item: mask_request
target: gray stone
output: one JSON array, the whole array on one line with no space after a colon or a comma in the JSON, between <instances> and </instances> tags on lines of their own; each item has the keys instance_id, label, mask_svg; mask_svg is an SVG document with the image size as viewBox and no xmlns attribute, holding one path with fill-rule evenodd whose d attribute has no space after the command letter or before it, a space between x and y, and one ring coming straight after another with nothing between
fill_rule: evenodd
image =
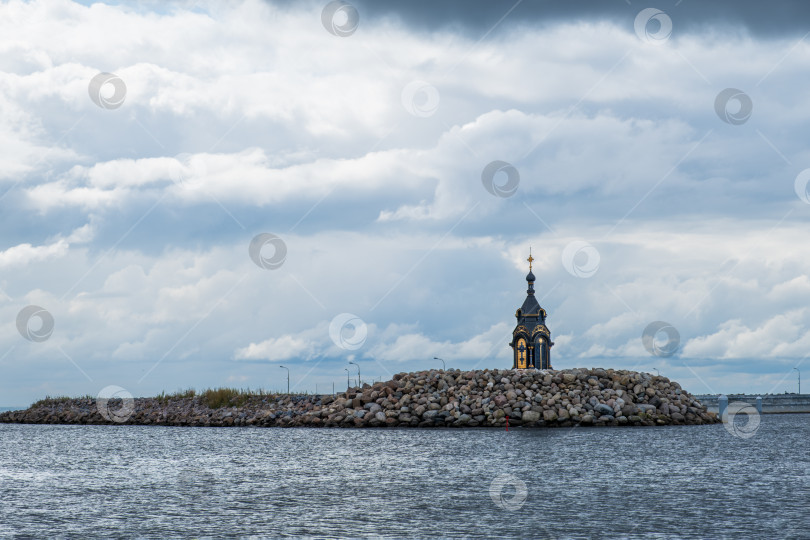
<instances>
[{"instance_id":1,"label":"gray stone","mask_svg":"<svg viewBox=\"0 0 810 540\"><path fill-rule=\"evenodd\" d=\"M522 420L527 423L539 421L540 417L540 413L535 411L527 411L522 414Z\"/></svg>"},{"instance_id":2,"label":"gray stone","mask_svg":"<svg viewBox=\"0 0 810 540\"><path fill-rule=\"evenodd\" d=\"M594 411L602 415L608 415L613 416L614 412L613 408L607 405L600 403L598 405L594 406Z\"/></svg>"},{"instance_id":3,"label":"gray stone","mask_svg":"<svg viewBox=\"0 0 810 540\"><path fill-rule=\"evenodd\" d=\"M364 408L370 412L370 413L374 414L381 410L382 408L379 404L372 402L371 402L364 405Z\"/></svg>"},{"instance_id":4,"label":"gray stone","mask_svg":"<svg viewBox=\"0 0 810 540\"><path fill-rule=\"evenodd\" d=\"M634 414L638 410L636 406L631 404L630 404L623 406L621 409L621 414L624 416L630 416Z\"/></svg>"}]
</instances>

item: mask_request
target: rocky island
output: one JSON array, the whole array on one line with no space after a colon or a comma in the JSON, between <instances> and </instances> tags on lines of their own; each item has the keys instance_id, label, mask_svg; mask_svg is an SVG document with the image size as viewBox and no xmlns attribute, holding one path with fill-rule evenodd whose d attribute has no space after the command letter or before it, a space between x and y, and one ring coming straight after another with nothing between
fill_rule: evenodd
<instances>
[{"instance_id":1,"label":"rocky island","mask_svg":"<svg viewBox=\"0 0 810 540\"><path fill-rule=\"evenodd\" d=\"M594 368L555 370L435 370L396 374L391 380L348 390L336 395L269 395L223 390L211 390L198 394L193 391L167 396L103 401L93 398L49 398L36 403L26 410L0 413L1 423L102 424L185 426L325 427L501 427L506 425L530 427L691 425L717 423L721 420L674 381L665 377L631 371Z\"/></svg>"}]
</instances>

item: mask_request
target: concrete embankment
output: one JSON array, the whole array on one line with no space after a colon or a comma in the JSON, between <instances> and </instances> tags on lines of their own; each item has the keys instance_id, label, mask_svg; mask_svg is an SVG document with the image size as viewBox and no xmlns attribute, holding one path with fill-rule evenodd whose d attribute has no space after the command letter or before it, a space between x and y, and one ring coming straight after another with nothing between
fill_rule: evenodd
<instances>
[{"instance_id":1,"label":"concrete embankment","mask_svg":"<svg viewBox=\"0 0 810 540\"><path fill-rule=\"evenodd\" d=\"M767 414L790 413L810 413L810 394L764 394L760 395L750 394L728 394L727 397L730 404L737 402L756 406L757 397L762 397L762 413ZM708 411L718 413L718 406L719 394L693 396L703 404L707 406Z\"/></svg>"},{"instance_id":2,"label":"concrete embankment","mask_svg":"<svg viewBox=\"0 0 810 540\"><path fill-rule=\"evenodd\" d=\"M608 426L644 426L717 423L719 419L676 382L646 373L595 368L559 370L480 370L476 371L436 370L396 374L392 380L334 395L292 395L244 396L237 406L212 408L201 395L171 398L137 398L128 403L120 400L70 399L42 400L27 410L1 413L0 422L72 424L121 424L186 426L333 427L502 427L508 422L511 426L550 427L581 425Z\"/></svg>"}]
</instances>

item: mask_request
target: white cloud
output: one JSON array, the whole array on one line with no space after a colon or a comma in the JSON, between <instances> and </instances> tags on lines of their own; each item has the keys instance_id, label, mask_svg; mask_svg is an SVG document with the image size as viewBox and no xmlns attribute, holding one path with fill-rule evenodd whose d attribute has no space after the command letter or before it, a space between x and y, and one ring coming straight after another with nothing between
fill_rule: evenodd
<instances>
[{"instance_id":1,"label":"white cloud","mask_svg":"<svg viewBox=\"0 0 810 540\"><path fill-rule=\"evenodd\" d=\"M44 261L50 259L57 259L65 256L68 252L71 244L83 244L89 242L93 239L95 232L92 225L88 224L74 230L67 238L58 238L47 244L36 246L26 243L17 245L0 252L0 268L7 268L24 267L30 264Z\"/></svg>"},{"instance_id":2,"label":"white cloud","mask_svg":"<svg viewBox=\"0 0 810 540\"><path fill-rule=\"evenodd\" d=\"M398 335L391 341L380 343L371 348L368 354L372 357L384 362L405 362L429 359L436 356L448 361L456 361L461 360L472 364L480 360L488 360L503 359L508 356L508 344L511 332L511 328L505 323L498 323L485 331L460 342L446 341L435 341L421 333L410 333Z\"/></svg>"},{"instance_id":3,"label":"white cloud","mask_svg":"<svg viewBox=\"0 0 810 540\"><path fill-rule=\"evenodd\" d=\"M533 245L538 289L555 342L553 365L567 368L587 361L632 367L648 360L691 380L678 362L711 360L718 365L694 368L711 386L752 386L751 358L770 358L760 380L777 385L784 362L805 356L809 343L806 224L810 209L793 194L793 179L810 161L804 142L810 104L801 84L810 52L791 38L760 40L742 34L678 33L663 47L644 47L628 25L603 21L523 25L485 40L448 30L420 33L394 20L365 25L351 38L338 39L321 28L319 1L286 6L255 0L204 4L195 12L178 3L154 12L151 7L55 2L6 2L0 9L0 181L12 190L0 193L4 222L0 316L8 329L0 344L19 358L2 392L31 398L54 385L49 373L70 384L56 393L97 393L57 350L56 344L99 381L102 373L172 389L187 386L186 378L200 377L200 384L250 381L264 361L306 362L310 378L343 376L342 363L350 357L379 372L434 364L433 355L462 366L506 367L513 313L525 295L526 249ZM57 330L43 347L33 347L14 332L14 320L22 305L36 302L53 312ZM290 249L283 268L270 272L257 268L246 255L250 237L265 230L281 235ZM712 111L716 93L734 84L752 95L755 115L743 126L725 125ZM681 351L671 359L650 358L641 344L641 330L655 319L670 322L681 332ZM327 336L330 318L347 311L365 319L370 332L363 348L350 353L335 346ZM586 239L600 252L600 270L590 279L575 278L561 266L562 250L574 239ZM499 200L482 189L480 172L492 160L511 162L522 179L515 197ZM103 110L88 97L88 80L100 71L116 72L127 84L124 106ZM441 99L435 115L417 119L402 106L402 89L416 79L435 85ZM38 380L18 391L15 380ZM189 157L178 173L178 154Z\"/></svg>"},{"instance_id":4,"label":"white cloud","mask_svg":"<svg viewBox=\"0 0 810 540\"><path fill-rule=\"evenodd\" d=\"M0 267L5 268L5 267L24 266L32 262L45 260L51 258L57 258L66 254L69 246L67 241L61 239L49 245L37 246L33 246L30 244L21 244L0 252Z\"/></svg>"},{"instance_id":5,"label":"white cloud","mask_svg":"<svg viewBox=\"0 0 810 540\"><path fill-rule=\"evenodd\" d=\"M695 338L684 345L684 355L696 357L735 358L755 359L766 358L794 357L803 358L810 349L810 333L807 329L810 318L805 308L770 317L757 327L751 328L738 320L730 320L722 323L717 331L711 334Z\"/></svg>"},{"instance_id":6,"label":"white cloud","mask_svg":"<svg viewBox=\"0 0 810 540\"><path fill-rule=\"evenodd\" d=\"M276 338L272 338L258 343L252 343L246 347L238 349L235 353L235 359L240 360L267 360L271 361L284 360L292 358L306 358L312 354L312 344L303 339L299 339L288 335Z\"/></svg>"}]
</instances>

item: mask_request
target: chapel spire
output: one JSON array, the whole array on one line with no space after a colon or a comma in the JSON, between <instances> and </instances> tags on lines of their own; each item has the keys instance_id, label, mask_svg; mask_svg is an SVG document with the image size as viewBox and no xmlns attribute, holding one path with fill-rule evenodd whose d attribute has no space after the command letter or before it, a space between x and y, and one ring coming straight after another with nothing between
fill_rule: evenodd
<instances>
[{"instance_id":1,"label":"chapel spire","mask_svg":"<svg viewBox=\"0 0 810 540\"><path fill-rule=\"evenodd\" d=\"M527 294L533 297L534 293L534 285L535 277L532 271L532 263L535 259L531 256L531 246L530 248L530 252L529 256L527 260L530 266L528 275L526 277L528 284Z\"/></svg>"}]
</instances>

